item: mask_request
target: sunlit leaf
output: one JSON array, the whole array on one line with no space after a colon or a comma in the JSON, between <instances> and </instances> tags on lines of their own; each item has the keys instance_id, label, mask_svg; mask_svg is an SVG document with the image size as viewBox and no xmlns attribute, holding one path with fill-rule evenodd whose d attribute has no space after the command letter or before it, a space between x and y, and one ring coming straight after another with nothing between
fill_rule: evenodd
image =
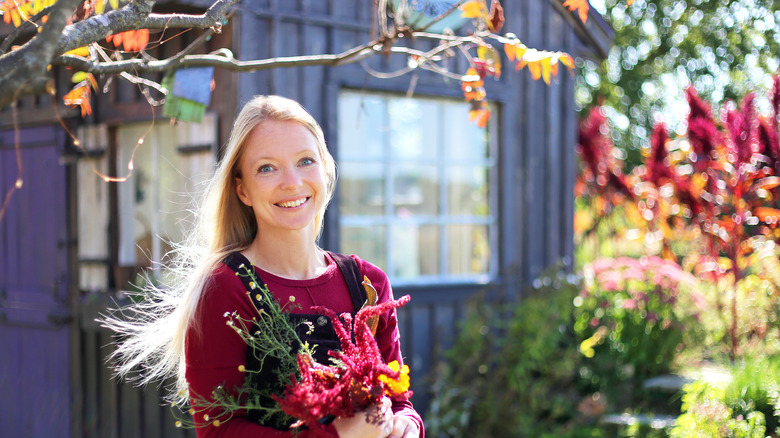
<instances>
[{"instance_id":1,"label":"sunlit leaf","mask_svg":"<svg viewBox=\"0 0 780 438\"><path fill-rule=\"evenodd\" d=\"M99 15L103 14L105 10L105 4L104 0L97 0L95 3L95 12L98 16Z\"/></svg>"},{"instance_id":2,"label":"sunlit leaf","mask_svg":"<svg viewBox=\"0 0 780 438\"><path fill-rule=\"evenodd\" d=\"M110 3L111 8L115 10L119 8L119 4L118 0L109 0L109 5Z\"/></svg>"},{"instance_id":3,"label":"sunlit leaf","mask_svg":"<svg viewBox=\"0 0 780 438\"><path fill-rule=\"evenodd\" d=\"M547 85L551 85L551 73L552 71L551 58L547 57L541 59L540 62L542 73L542 77Z\"/></svg>"},{"instance_id":4,"label":"sunlit leaf","mask_svg":"<svg viewBox=\"0 0 780 438\"><path fill-rule=\"evenodd\" d=\"M563 53L559 55L559 61L565 65L570 71L573 75L574 61L572 57L569 54Z\"/></svg>"},{"instance_id":5,"label":"sunlit leaf","mask_svg":"<svg viewBox=\"0 0 780 438\"><path fill-rule=\"evenodd\" d=\"M777 224L780 219L780 210L774 208L768 207L757 207L753 209L752 214L760 219L763 223Z\"/></svg>"},{"instance_id":6,"label":"sunlit leaf","mask_svg":"<svg viewBox=\"0 0 780 438\"><path fill-rule=\"evenodd\" d=\"M566 0L563 5L573 12L577 10L580 20L586 24L589 10L589 5L588 0Z\"/></svg>"},{"instance_id":7,"label":"sunlit leaf","mask_svg":"<svg viewBox=\"0 0 780 438\"><path fill-rule=\"evenodd\" d=\"M541 78L542 74L542 68L541 63L538 59L534 61L529 61L528 63L528 67L531 73L534 80L537 80Z\"/></svg>"},{"instance_id":8,"label":"sunlit leaf","mask_svg":"<svg viewBox=\"0 0 780 438\"><path fill-rule=\"evenodd\" d=\"M77 85L63 97L64 103L69 106L80 106L82 118L92 113L90 98L91 93L90 90L89 85L86 81Z\"/></svg>"},{"instance_id":9,"label":"sunlit leaf","mask_svg":"<svg viewBox=\"0 0 780 438\"><path fill-rule=\"evenodd\" d=\"M77 72L73 74L71 79L73 83L78 83L87 80L87 73L82 71L81 72Z\"/></svg>"},{"instance_id":10,"label":"sunlit leaf","mask_svg":"<svg viewBox=\"0 0 780 438\"><path fill-rule=\"evenodd\" d=\"M87 58L90 54L89 49L85 46L79 48L71 50L65 53L65 55L70 55L83 57Z\"/></svg>"},{"instance_id":11,"label":"sunlit leaf","mask_svg":"<svg viewBox=\"0 0 780 438\"><path fill-rule=\"evenodd\" d=\"M462 11L462 17L467 18L486 18L488 13L486 6L484 2L480 0L469 0L458 8Z\"/></svg>"}]
</instances>

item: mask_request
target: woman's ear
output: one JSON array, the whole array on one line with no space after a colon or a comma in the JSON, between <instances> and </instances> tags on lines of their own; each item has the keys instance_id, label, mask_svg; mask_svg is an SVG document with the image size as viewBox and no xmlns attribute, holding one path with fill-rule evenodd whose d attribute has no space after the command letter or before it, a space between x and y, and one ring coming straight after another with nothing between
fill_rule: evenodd
<instances>
[{"instance_id":1,"label":"woman's ear","mask_svg":"<svg viewBox=\"0 0 780 438\"><path fill-rule=\"evenodd\" d=\"M244 189L243 185L242 178L238 177L235 177L236 193L238 197L241 201L243 203L248 207L252 207L251 200L247 195Z\"/></svg>"}]
</instances>

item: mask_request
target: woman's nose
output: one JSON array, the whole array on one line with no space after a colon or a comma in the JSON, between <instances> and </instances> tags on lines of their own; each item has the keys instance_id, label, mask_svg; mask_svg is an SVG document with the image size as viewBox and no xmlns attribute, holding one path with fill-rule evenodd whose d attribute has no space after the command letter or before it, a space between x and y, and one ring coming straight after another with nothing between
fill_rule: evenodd
<instances>
[{"instance_id":1,"label":"woman's nose","mask_svg":"<svg viewBox=\"0 0 780 438\"><path fill-rule=\"evenodd\" d=\"M282 178L280 188L285 190L296 189L302 185L302 179L299 171L296 167L292 169L285 169L282 173Z\"/></svg>"}]
</instances>

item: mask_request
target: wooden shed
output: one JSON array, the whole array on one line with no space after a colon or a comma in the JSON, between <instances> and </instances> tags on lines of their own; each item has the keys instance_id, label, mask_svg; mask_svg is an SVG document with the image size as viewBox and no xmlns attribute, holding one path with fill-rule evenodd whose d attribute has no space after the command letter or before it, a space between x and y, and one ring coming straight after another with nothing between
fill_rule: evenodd
<instances>
[{"instance_id":1,"label":"wooden shed","mask_svg":"<svg viewBox=\"0 0 780 438\"><path fill-rule=\"evenodd\" d=\"M18 180L21 159L24 185L14 192L0 226L0 407L4 419L2 437L166 437L195 435L175 428L167 407L160 405L160 388L139 389L113 380L105 361L112 339L93 319L119 299L138 271L166 253L166 239L180 239L182 214L217 159L238 108L255 94L279 94L300 101L320 122L339 167L338 191L327 213L321 247L360 255L387 270L397 296L409 293L413 300L400 311L403 350L412 370L414 403L424 414L430 398L427 375L453 339L467 299L484 290L519 299L520 290L551 264L573 259L573 194L577 116L574 101L574 77L562 71L549 87L526 72L506 71L498 81L485 81L493 116L484 130L469 122L459 83L423 72L385 79L379 73L403 67L404 59L375 57L360 65L282 69L240 74L217 70L212 101L202 122L171 124L149 105L137 86L115 79L108 92L95 101L93 114L86 118L46 98L27 99L0 112L0 187L4 192ZM206 48L228 47L240 59L339 52L369 40L373 2L352 0L313 1L246 0L220 34ZM576 57L605 58L612 33L593 9L585 26L556 0L504 0L506 27L529 46L569 53ZM156 50L173 53L196 37L187 33ZM131 155L135 167L127 181L107 183L101 175L126 175ZM467 67L456 61L450 69L462 73ZM200 0L188 3L194 8L206 6ZM81 140L78 148L68 130ZM57 87L67 90L67 77Z\"/></svg>"}]
</instances>

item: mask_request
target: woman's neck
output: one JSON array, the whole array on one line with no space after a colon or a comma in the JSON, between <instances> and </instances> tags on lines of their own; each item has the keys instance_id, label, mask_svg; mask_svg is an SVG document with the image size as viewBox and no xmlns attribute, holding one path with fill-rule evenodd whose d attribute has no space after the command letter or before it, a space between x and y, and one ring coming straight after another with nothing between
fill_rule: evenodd
<instances>
[{"instance_id":1,"label":"woman's neck","mask_svg":"<svg viewBox=\"0 0 780 438\"><path fill-rule=\"evenodd\" d=\"M247 249L241 252L256 266L275 275L285 278L300 280L314 278L324 273L328 264L323 252L317 247L313 234L305 232L275 233L265 233L261 230Z\"/></svg>"}]
</instances>

